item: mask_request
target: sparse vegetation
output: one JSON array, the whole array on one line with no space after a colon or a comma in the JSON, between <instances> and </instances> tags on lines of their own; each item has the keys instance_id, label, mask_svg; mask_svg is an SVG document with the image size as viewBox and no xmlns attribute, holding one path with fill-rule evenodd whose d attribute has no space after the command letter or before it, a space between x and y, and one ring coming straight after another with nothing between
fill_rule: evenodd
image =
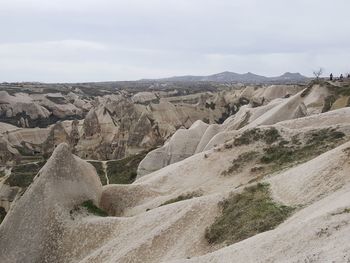
<instances>
[{"instance_id":1,"label":"sparse vegetation","mask_svg":"<svg viewBox=\"0 0 350 263\"><path fill-rule=\"evenodd\" d=\"M235 140L234 145L245 145L257 140L264 141L267 145L262 152L252 151L244 152L232 161L232 165L220 174L226 176L236 172L241 172L244 167L250 162L251 166L250 172L257 176L248 182L253 182L261 180L265 175L309 160L325 152L334 148L343 142L345 135L343 132L330 128L311 131L303 135L300 134L292 136L291 140L289 141L283 138L276 129L272 128L270 129L260 130L256 129L248 130Z\"/></svg>"},{"instance_id":2,"label":"sparse vegetation","mask_svg":"<svg viewBox=\"0 0 350 263\"><path fill-rule=\"evenodd\" d=\"M322 112L326 112L330 110L334 103L337 99L343 96L348 97L350 97L350 85L348 84L343 84L340 86L336 85L332 85L332 84L328 82L326 85L327 89L330 91L331 95L330 95L325 98L324 105ZM350 98L348 98L348 104L347 102L346 106L349 106Z\"/></svg>"},{"instance_id":3,"label":"sparse vegetation","mask_svg":"<svg viewBox=\"0 0 350 263\"><path fill-rule=\"evenodd\" d=\"M109 215L103 210L99 208L94 204L92 200L87 200L81 204L81 208L82 207L86 208L88 212L97 216L100 216L105 217Z\"/></svg>"},{"instance_id":4,"label":"sparse vegetation","mask_svg":"<svg viewBox=\"0 0 350 263\"><path fill-rule=\"evenodd\" d=\"M144 151L144 152L131 156L125 158L120 160L110 161L107 162L107 175L109 179L109 183L112 184L129 184L133 182L136 178L137 174L137 168L139 164L149 151Z\"/></svg>"},{"instance_id":5,"label":"sparse vegetation","mask_svg":"<svg viewBox=\"0 0 350 263\"><path fill-rule=\"evenodd\" d=\"M271 144L277 141L281 137L277 129L273 127L272 127L268 129L260 129L256 128L252 129L246 131L241 135L235 139L234 144L235 146L246 145L250 144L257 141L261 140L268 144Z\"/></svg>"},{"instance_id":6,"label":"sparse vegetation","mask_svg":"<svg viewBox=\"0 0 350 263\"><path fill-rule=\"evenodd\" d=\"M293 136L292 135L291 141L293 145L300 145L301 143L300 138L299 140L299 135L298 134Z\"/></svg>"},{"instance_id":7,"label":"sparse vegetation","mask_svg":"<svg viewBox=\"0 0 350 263\"><path fill-rule=\"evenodd\" d=\"M234 172L238 171L242 166L251 161L255 159L259 154L258 152L254 151L248 151L250 152L245 152L241 154L235 159L232 161L232 165L226 170L221 173L225 176L231 174Z\"/></svg>"},{"instance_id":8,"label":"sparse vegetation","mask_svg":"<svg viewBox=\"0 0 350 263\"><path fill-rule=\"evenodd\" d=\"M293 152L295 155L295 150L291 147L286 147L282 145L276 145L278 146L273 146L266 148L264 148L264 154L261 158L260 161L265 164L268 164L273 162L276 164L280 164L292 162L295 158L295 156L293 156Z\"/></svg>"},{"instance_id":9,"label":"sparse vegetation","mask_svg":"<svg viewBox=\"0 0 350 263\"><path fill-rule=\"evenodd\" d=\"M338 97L341 96L350 96L350 87L349 83L348 85L342 85L341 87L337 86L334 86L330 84L328 84L327 87L334 95Z\"/></svg>"},{"instance_id":10,"label":"sparse vegetation","mask_svg":"<svg viewBox=\"0 0 350 263\"><path fill-rule=\"evenodd\" d=\"M328 112L331 108L333 104L336 100L336 97L333 95L329 95L331 96L327 96L324 101L324 105L322 110L322 114L324 112Z\"/></svg>"},{"instance_id":11,"label":"sparse vegetation","mask_svg":"<svg viewBox=\"0 0 350 263\"><path fill-rule=\"evenodd\" d=\"M102 185L106 185L107 183L107 181L104 169L103 170L103 165L101 161L87 161L94 166L102 184Z\"/></svg>"},{"instance_id":12,"label":"sparse vegetation","mask_svg":"<svg viewBox=\"0 0 350 263\"><path fill-rule=\"evenodd\" d=\"M169 200L160 205L161 206L167 205L173 203L182 201L202 196L202 193L199 191L195 191L193 192L188 193L184 194L183 194L175 198Z\"/></svg>"},{"instance_id":13,"label":"sparse vegetation","mask_svg":"<svg viewBox=\"0 0 350 263\"><path fill-rule=\"evenodd\" d=\"M2 207L0 207L0 225L4 219L6 215L7 214L5 209Z\"/></svg>"},{"instance_id":14,"label":"sparse vegetation","mask_svg":"<svg viewBox=\"0 0 350 263\"><path fill-rule=\"evenodd\" d=\"M237 130L247 125L251 116L251 113L250 112L246 112L246 113L243 120L242 121L237 128Z\"/></svg>"},{"instance_id":15,"label":"sparse vegetation","mask_svg":"<svg viewBox=\"0 0 350 263\"><path fill-rule=\"evenodd\" d=\"M343 214L350 213L350 208L346 208L341 211L336 213L332 213L333 217L335 215L337 215Z\"/></svg>"},{"instance_id":16,"label":"sparse vegetation","mask_svg":"<svg viewBox=\"0 0 350 263\"><path fill-rule=\"evenodd\" d=\"M281 144L270 146L264 149L264 154L261 158L260 161L265 164L273 164L277 168L294 162L298 162L308 160L335 147L339 142L345 135L344 133L337 131L333 129L321 129L310 133L305 135L306 139L305 145L298 147L294 144L289 147L284 144Z\"/></svg>"},{"instance_id":17,"label":"sparse vegetation","mask_svg":"<svg viewBox=\"0 0 350 263\"><path fill-rule=\"evenodd\" d=\"M342 132L338 131L334 129L322 129L310 133L308 136L307 144L316 144L320 142L324 142L326 141L331 142L340 139L341 139L346 135Z\"/></svg>"},{"instance_id":18,"label":"sparse vegetation","mask_svg":"<svg viewBox=\"0 0 350 263\"><path fill-rule=\"evenodd\" d=\"M47 162L43 161L40 161L42 162L30 163L21 165L17 165L12 168L12 171L9 177L5 180L5 184L7 184L11 186L11 187L16 186L24 188L28 187L32 182L34 178L39 171L44 165Z\"/></svg>"},{"instance_id":19,"label":"sparse vegetation","mask_svg":"<svg viewBox=\"0 0 350 263\"><path fill-rule=\"evenodd\" d=\"M205 237L209 243L214 244L224 243L228 245L235 243L255 235L259 233L273 229L287 218L292 212L294 208L275 203L270 196L268 185L259 183L257 185L245 188L242 193L232 194L226 199L218 204L222 209L222 213L211 226L206 229Z\"/></svg>"}]
</instances>

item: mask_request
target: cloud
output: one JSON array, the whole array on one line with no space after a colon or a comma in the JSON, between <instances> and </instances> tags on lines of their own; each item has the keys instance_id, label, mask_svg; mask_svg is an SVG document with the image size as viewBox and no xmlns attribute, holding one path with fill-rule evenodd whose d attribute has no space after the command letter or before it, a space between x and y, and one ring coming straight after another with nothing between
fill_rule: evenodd
<instances>
[{"instance_id":1,"label":"cloud","mask_svg":"<svg viewBox=\"0 0 350 263\"><path fill-rule=\"evenodd\" d=\"M50 0L0 0L0 30L2 34L0 41L0 81L26 79L65 81L94 79L98 80L115 79L121 80L184 74L208 74L223 70L230 70L240 72L252 71L269 75L276 75L286 71L298 71L309 75L314 67L322 66L331 71L349 71L348 57L350 44L350 23L345 19L350 9L350 2L346 0L323 1L309 0L282 1L278 0L147 0ZM54 73L44 68L49 64L56 69ZM24 70L23 65L35 65L35 71L29 67ZM10 62L11 68L6 68L5 61ZM68 67L75 75L67 74ZM91 75L92 68L98 73Z\"/></svg>"}]
</instances>

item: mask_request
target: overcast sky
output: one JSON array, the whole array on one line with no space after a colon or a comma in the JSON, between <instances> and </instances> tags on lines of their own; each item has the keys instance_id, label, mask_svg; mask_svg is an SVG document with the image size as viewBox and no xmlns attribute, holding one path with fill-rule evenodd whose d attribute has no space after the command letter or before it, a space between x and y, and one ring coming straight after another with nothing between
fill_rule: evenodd
<instances>
[{"instance_id":1,"label":"overcast sky","mask_svg":"<svg viewBox=\"0 0 350 263\"><path fill-rule=\"evenodd\" d=\"M261 75L276 76L288 71L311 75L314 68L323 67L327 75L330 71L336 74L350 72L350 0L175 0L0 0L0 81L32 81L55 82L99 81L114 80L134 80L144 78L155 78L186 74L203 75L227 71L242 73L250 71Z\"/></svg>"}]
</instances>

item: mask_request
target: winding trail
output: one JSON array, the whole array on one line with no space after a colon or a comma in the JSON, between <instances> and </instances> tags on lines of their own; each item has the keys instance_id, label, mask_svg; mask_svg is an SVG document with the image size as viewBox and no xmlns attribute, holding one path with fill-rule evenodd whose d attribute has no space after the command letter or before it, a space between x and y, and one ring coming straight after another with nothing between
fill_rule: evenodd
<instances>
[{"instance_id":1,"label":"winding trail","mask_svg":"<svg viewBox=\"0 0 350 263\"><path fill-rule=\"evenodd\" d=\"M103 170L105 175L106 181L107 186L109 183L109 179L107 173L107 161L101 161Z\"/></svg>"}]
</instances>

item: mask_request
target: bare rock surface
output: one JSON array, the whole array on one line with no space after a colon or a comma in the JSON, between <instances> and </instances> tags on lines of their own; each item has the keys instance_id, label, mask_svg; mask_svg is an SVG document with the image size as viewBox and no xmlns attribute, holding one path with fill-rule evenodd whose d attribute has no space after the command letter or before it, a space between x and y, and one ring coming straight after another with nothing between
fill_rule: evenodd
<instances>
[{"instance_id":1,"label":"bare rock surface","mask_svg":"<svg viewBox=\"0 0 350 263\"><path fill-rule=\"evenodd\" d=\"M59 258L65 258L64 252L68 249L67 244L62 243L62 239L65 229L69 227L71 219L69 211L86 200L91 200L95 203L99 202L101 190L101 184L92 166L76 157L72 156L67 145L61 144L56 149L51 158L38 174L33 183L10 210L0 228L0 255L2 262L57 262L66 261Z\"/></svg>"}]
</instances>

